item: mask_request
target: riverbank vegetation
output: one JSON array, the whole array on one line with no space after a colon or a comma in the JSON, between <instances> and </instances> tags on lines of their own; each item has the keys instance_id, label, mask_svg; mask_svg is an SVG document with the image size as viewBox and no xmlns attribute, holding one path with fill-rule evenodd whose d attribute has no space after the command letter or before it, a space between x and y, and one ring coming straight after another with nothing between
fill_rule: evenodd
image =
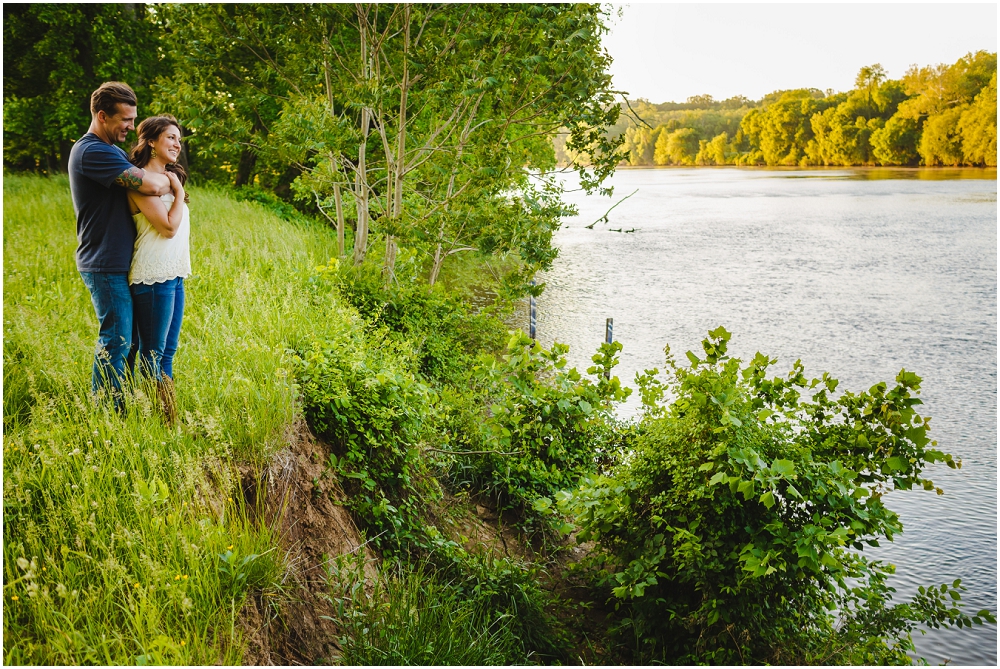
<instances>
[{"instance_id":1,"label":"riverbank vegetation","mask_svg":"<svg viewBox=\"0 0 1000 669\"><path fill-rule=\"evenodd\" d=\"M645 408L638 420L622 421L615 410L630 392L613 373L622 345L601 344L586 371L568 368L563 344L547 350L515 327L521 297L542 290L528 280L556 256L550 237L564 214L552 140L560 128L572 129L566 147L595 157L579 171L585 188L598 192L618 161L618 139L604 132L619 120L600 39L607 18L598 7L583 5L241 5L33 5L5 10L5 59L12 71L5 128L6 165L46 175L4 174L4 661L12 664L421 663L425 664L618 663L907 663L917 627L995 623L991 611L964 612L959 582L926 588L902 604L885 581L893 567L864 558L864 549L903 530L881 498L896 489L935 488L924 471L934 463L961 466L931 441L929 419L918 414L920 378L908 370L863 392L842 391L832 376L772 372L776 362L761 354L747 362L727 357L729 331L709 331L702 350L635 379ZM73 212L65 177L57 174L66 144L84 131L89 87L119 65L141 85L152 107L184 118L191 174L192 261L182 341L176 360L179 423L166 426L140 379L122 416L89 397L94 325L90 300L73 267ZM112 31L138 20L119 50L102 51L96 25Z\"/></svg>"},{"instance_id":2,"label":"riverbank vegetation","mask_svg":"<svg viewBox=\"0 0 1000 669\"><path fill-rule=\"evenodd\" d=\"M739 96L719 102L708 96L696 96L683 103L652 104L642 99L623 105L619 122L608 133L623 138L624 164L636 165L899 166L997 166L997 62L995 52L972 52L953 64L910 68L900 80L889 79L880 64L860 69L853 90L837 93L831 90L805 89L777 91L756 102ZM570 163L576 152L560 150L560 161Z\"/></svg>"},{"instance_id":3,"label":"riverbank vegetation","mask_svg":"<svg viewBox=\"0 0 1000 669\"><path fill-rule=\"evenodd\" d=\"M895 488L934 487L921 471L933 461L959 466L929 441L929 420L917 414L919 378L908 371L863 393L841 392L828 374L811 380L798 365L788 374L768 375L774 361L759 355L747 365L725 356L729 333L719 328L684 367L667 358L668 376L651 372L638 380L646 411L638 422L619 422L612 409L628 394L611 373L620 345L602 345L586 375L565 367L564 346L547 351L522 334L504 335L504 322L439 289L384 287L380 270L319 260L336 250L336 234L320 224L293 223L216 191L194 190L192 201L201 213L183 348L178 357L179 427L164 426L142 386L123 418L89 399L90 304L72 266L72 212L65 180L9 176L5 179L4 444L5 661L14 663L239 662L255 631L243 622L254 601L265 601L279 639L281 613L297 599L295 547L266 515L254 481L289 454L289 430L301 419L327 444L309 495L335 495L374 550L324 556L318 565L337 626L331 637L349 662L653 662L906 662L916 624L965 626L993 620L991 612L962 613L959 582L927 589L908 603L894 603L885 579L892 567L863 558L863 548L902 531L898 517L880 501ZM470 505L486 507L502 542L492 542ZM596 628L582 624L589 611L601 611ZM315 663L335 657L298 656ZM571 599L559 588L575 583Z\"/></svg>"}]
</instances>

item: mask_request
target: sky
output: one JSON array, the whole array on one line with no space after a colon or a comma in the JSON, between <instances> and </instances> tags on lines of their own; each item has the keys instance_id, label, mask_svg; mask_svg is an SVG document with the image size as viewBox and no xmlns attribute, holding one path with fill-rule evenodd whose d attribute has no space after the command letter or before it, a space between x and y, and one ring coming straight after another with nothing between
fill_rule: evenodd
<instances>
[{"instance_id":1,"label":"sky","mask_svg":"<svg viewBox=\"0 0 1000 669\"><path fill-rule=\"evenodd\" d=\"M622 11L621 19L615 14L603 43L614 60L611 70L616 88L627 92L630 99L644 98L654 103L670 101L682 102L692 95L709 94L719 100L740 94L755 100L774 90L804 88L851 90L859 68L879 62L891 78L900 78L910 65L950 64L972 50L997 51L997 7L996 3L968 4L726 4L712 3L686 4L633 3L614 6Z\"/></svg>"}]
</instances>

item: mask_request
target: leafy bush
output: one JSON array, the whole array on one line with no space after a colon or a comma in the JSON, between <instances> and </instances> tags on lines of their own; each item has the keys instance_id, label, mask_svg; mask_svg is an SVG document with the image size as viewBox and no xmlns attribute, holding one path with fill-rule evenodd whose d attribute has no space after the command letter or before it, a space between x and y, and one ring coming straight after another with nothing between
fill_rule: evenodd
<instances>
[{"instance_id":1,"label":"leafy bush","mask_svg":"<svg viewBox=\"0 0 1000 669\"><path fill-rule=\"evenodd\" d=\"M616 450L618 439L612 406L628 397L630 390L621 386L617 377L605 378L604 373L616 365L621 343L602 344L588 372L596 376L596 381L582 377L575 368L566 369L567 346L557 343L549 351L518 330L510 337L506 353L500 361L486 360L477 370L491 383L491 403L481 423L481 439L488 452L476 460L470 473L473 484L497 497L503 507L546 516L550 497L560 490L573 486L580 477L594 472L601 461L607 462Z\"/></svg>"},{"instance_id":2,"label":"leafy bush","mask_svg":"<svg viewBox=\"0 0 1000 669\"><path fill-rule=\"evenodd\" d=\"M833 395L839 383L828 375L809 380L798 361L786 377L766 378L767 368L776 362L758 353L748 366L725 355L730 334L720 327L703 342L704 359L688 352L690 367L679 367L668 354L669 380L663 386L651 371L639 380L646 409L632 455L611 477L586 479L574 492L559 495L560 508L575 515L582 529L578 541L598 541L592 566L599 582L625 608L621 626L631 630L641 659L687 663L909 662L904 652L913 648L908 634L920 623L965 625L994 619L988 611L972 619L944 603L943 593L958 601L960 587L931 589L908 604L891 606L885 579L892 567L864 559L862 549L903 531L898 516L883 504L881 497L892 489L935 488L921 472L929 462L961 466L929 440L929 420L916 413L920 378L902 370L892 388L881 382L865 392ZM674 399L668 406L661 404L668 391ZM837 625L831 611L840 611Z\"/></svg>"},{"instance_id":3,"label":"leafy bush","mask_svg":"<svg viewBox=\"0 0 1000 669\"><path fill-rule=\"evenodd\" d=\"M498 352L502 350L507 326L489 311L476 312L470 304L441 290L428 290L426 285L415 282L402 282L386 287L380 271L373 264L360 267L341 269L336 276L337 288L346 301L356 308L372 329L381 327L393 337L410 342L418 359L416 371L428 381L445 384L462 385L479 354ZM397 275L405 271L404 262L397 258ZM336 268L327 268L326 272L332 276Z\"/></svg>"},{"instance_id":4,"label":"leafy bush","mask_svg":"<svg viewBox=\"0 0 1000 669\"><path fill-rule=\"evenodd\" d=\"M306 418L317 434L330 441L335 451L330 460L331 469L344 481L350 508L380 549L391 552L407 552L411 546L426 546L422 518L429 502L441 496L436 482L428 476L418 447L425 433L427 419L433 412L434 395L430 388L418 380L410 370L413 355L405 346L375 332L372 336L314 341L294 356L293 362Z\"/></svg>"}]
</instances>

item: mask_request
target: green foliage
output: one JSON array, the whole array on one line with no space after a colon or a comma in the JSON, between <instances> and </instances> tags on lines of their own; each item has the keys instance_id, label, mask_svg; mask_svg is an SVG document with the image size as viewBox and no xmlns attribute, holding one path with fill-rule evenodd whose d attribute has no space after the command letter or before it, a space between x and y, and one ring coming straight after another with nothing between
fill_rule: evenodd
<instances>
[{"instance_id":1,"label":"green foliage","mask_svg":"<svg viewBox=\"0 0 1000 669\"><path fill-rule=\"evenodd\" d=\"M375 545L390 554L428 546L422 520L429 503L441 495L436 483L428 477L419 448L425 435L435 399L432 390L413 375L413 353L386 336L385 330L376 329L366 336L358 331L353 337L313 341L299 349L293 358L296 382L303 401L303 412L311 427L335 448L329 464L332 471L344 480L349 499L348 506L373 538Z\"/></svg>"},{"instance_id":2,"label":"green foliage","mask_svg":"<svg viewBox=\"0 0 1000 669\"><path fill-rule=\"evenodd\" d=\"M889 80L880 64L862 67L852 91L837 94L811 89L776 91L755 102L741 98L727 105L700 95L685 103L653 105L643 99L623 104L622 117L608 132L623 139L622 156L631 165L758 165L781 166L837 165L995 165L996 108L995 91L996 53L982 51L965 55L954 64L910 69L901 80ZM567 163L569 155L561 150L559 160Z\"/></svg>"},{"instance_id":3,"label":"green foliage","mask_svg":"<svg viewBox=\"0 0 1000 669\"><path fill-rule=\"evenodd\" d=\"M397 260L397 277L405 280L386 287L381 275L374 267L340 268L335 280L339 294L360 313L371 328L384 328L387 336L409 342L417 361L416 370L423 378L434 383L455 385L462 384L480 354L498 352L503 349L506 326L495 313L495 309L504 310L503 303L478 312L465 300L439 289L430 290L416 281L405 281L415 277L420 268L413 262L412 274L407 277L407 262Z\"/></svg>"},{"instance_id":4,"label":"green foliage","mask_svg":"<svg viewBox=\"0 0 1000 669\"><path fill-rule=\"evenodd\" d=\"M620 343L602 344L588 373L596 376L595 381L585 378L575 369L566 369L566 346L558 343L549 351L518 330L511 336L502 359L484 360L476 371L476 395L485 406L472 410L474 419L463 424L452 424L452 448L485 451L469 459L452 472L453 484L486 493L499 501L502 507L516 510L529 527L553 520L551 498L557 491L574 485L581 476L610 465L620 450L622 438L615 430L614 405L627 397L631 390L621 387L618 377L610 377L610 371L616 364Z\"/></svg>"},{"instance_id":5,"label":"green foliage","mask_svg":"<svg viewBox=\"0 0 1000 669\"><path fill-rule=\"evenodd\" d=\"M90 123L90 93L106 80L116 80L128 82L138 94L140 118L148 113L149 83L169 67L169 60L163 52L157 50L157 39L162 29L156 13L141 4L64 4L41 3L4 6L4 165L22 170L42 171L49 174L65 171L72 143L85 133Z\"/></svg>"},{"instance_id":6,"label":"green foliage","mask_svg":"<svg viewBox=\"0 0 1000 669\"><path fill-rule=\"evenodd\" d=\"M776 362L759 353L747 366L725 355L730 334L720 327L703 342L704 357L688 352L689 367L678 366L668 354L669 378L663 386L651 371L640 380L646 412L630 458L610 476L587 479L574 491L559 495L560 509L574 514L581 528L578 540L598 542L593 565L598 580L626 610L621 624L634 632L642 661L737 663L803 663L820 660L821 648L837 648L841 661L876 663L904 661L912 646L908 635L919 623L967 624L971 619L931 598L891 607L884 577L892 569L865 559L859 551L903 531L897 515L883 504L882 496L894 489L935 488L921 471L935 461L960 467L928 437L930 419L918 415L920 378L902 370L893 387L880 382L865 392L834 395L839 383L827 374L809 380L798 361L786 376L766 377L767 369ZM828 610L839 609L843 624L837 627ZM667 407L659 405L666 393L673 399Z\"/></svg>"},{"instance_id":7,"label":"green foliage","mask_svg":"<svg viewBox=\"0 0 1000 669\"><path fill-rule=\"evenodd\" d=\"M959 121L959 130L962 136L962 145L965 164L978 164L995 167L997 163L997 79L995 71L989 84L980 91L974 101L962 115Z\"/></svg>"},{"instance_id":8,"label":"green foliage","mask_svg":"<svg viewBox=\"0 0 1000 669\"><path fill-rule=\"evenodd\" d=\"M374 246L368 239L369 224L387 248L381 257L389 281L395 274L396 248L422 251L433 257L427 283L434 284L447 257L474 250L499 256L514 253L534 269L547 267L555 255L549 240L565 207L560 201L562 186L548 174L555 161L549 138L561 127L566 129L570 148L592 157L577 169L587 190L598 188L614 167L616 142L603 135L602 128L618 119L607 68L610 62L599 41L606 28L604 10L596 5L246 5L180 5L163 8L172 29L165 39L181 57L171 78L162 80L160 105L189 120L199 157L216 165L216 176L234 177L237 185L257 182L308 210L334 211L337 189L354 210L341 213L356 224L354 263L361 264Z\"/></svg>"}]
</instances>

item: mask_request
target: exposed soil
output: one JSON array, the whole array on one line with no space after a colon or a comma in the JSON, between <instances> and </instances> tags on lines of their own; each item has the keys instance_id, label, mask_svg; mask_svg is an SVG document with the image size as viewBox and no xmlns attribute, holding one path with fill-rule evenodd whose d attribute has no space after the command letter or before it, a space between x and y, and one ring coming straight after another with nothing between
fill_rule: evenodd
<instances>
[{"instance_id":1,"label":"exposed soil","mask_svg":"<svg viewBox=\"0 0 1000 669\"><path fill-rule=\"evenodd\" d=\"M327 468L331 447L314 437L303 420L291 426L286 442L288 447L275 455L264 470L246 465L240 468L242 492L253 520L276 529L281 550L285 552L287 568L280 592L252 592L238 618L245 646L244 665L321 665L337 663L341 655L328 582L328 565L335 557L363 550L365 557L365 577L370 583L377 575L378 556L362 544L361 534L344 505L345 494ZM606 644L609 607L595 599L584 579L570 567L590 551L587 545L578 546L571 536L564 547L547 557L516 529L515 519L503 517L489 499L446 494L436 511L434 520L444 532L469 550L490 552L527 561L546 563L546 576L541 584L559 597L552 613L561 619L573 645L568 660L585 664L615 664L619 659Z\"/></svg>"},{"instance_id":2,"label":"exposed soil","mask_svg":"<svg viewBox=\"0 0 1000 669\"><path fill-rule=\"evenodd\" d=\"M337 626L327 618L334 615L327 588L327 563L337 556L362 550L366 555L365 578L375 577L374 556L361 542L361 536L348 511L336 502L344 500L343 493L333 478L325 474L330 449L312 435L303 421L293 425L287 440L288 448L276 454L265 471L257 473L247 466L241 473L244 496L257 521L268 524L280 533L280 548L285 551L288 568L279 603L275 606L262 592L249 597L239 617L247 644L243 660L246 665L314 665L335 663L340 655Z\"/></svg>"}]
</instances>

